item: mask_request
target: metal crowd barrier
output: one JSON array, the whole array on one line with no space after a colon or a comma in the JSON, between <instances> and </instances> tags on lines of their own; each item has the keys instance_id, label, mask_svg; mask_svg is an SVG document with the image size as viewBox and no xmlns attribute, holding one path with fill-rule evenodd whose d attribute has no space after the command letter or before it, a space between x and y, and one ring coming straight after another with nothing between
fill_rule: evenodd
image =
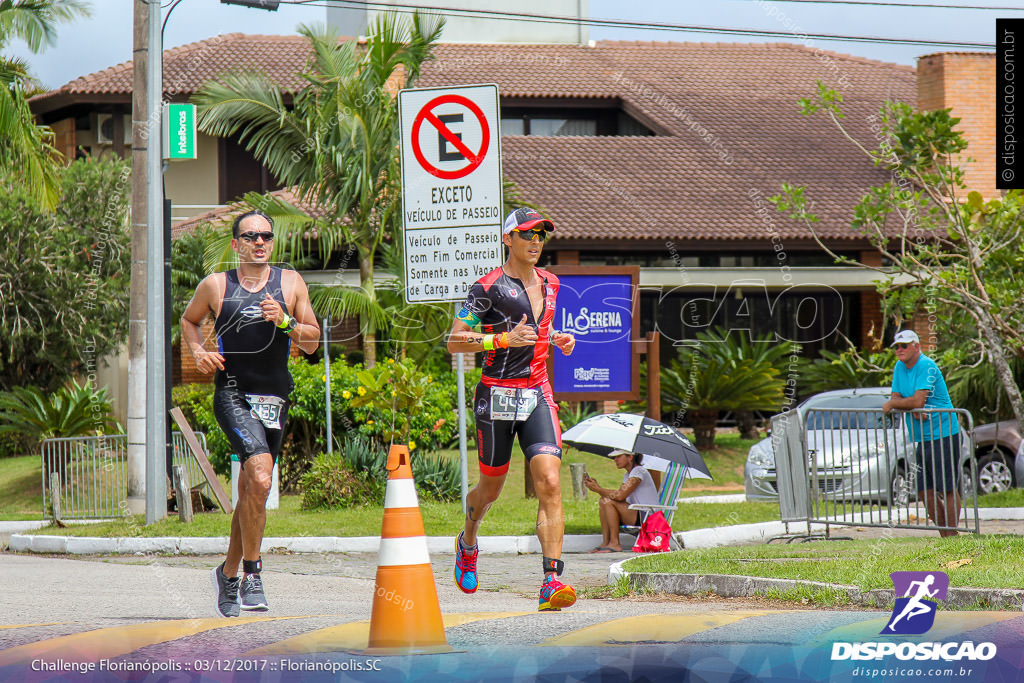
<instances>
[{"instance_id":1,"label":"metal crowd barrier","mask_svg":"<svg viewBox=\"0 0 1024 683\"><path fill-rule=\"evenodd\" d=\"M966 491L966 482L977 482L972 417L965 410L918 410L885 414L877 409L811 409L801 413L794 409L772 418L772 440L775 456L781 518L785 523L806 522L809 536L812 524L825 526L825 537L831 525L878 527L923 530L956 529L960 531L979 533L977 485ZM923 446L908 432L908 420L930 421L936 434L942 421L956 421L960 433L949 439L939 439ZM942 487L953 477L957 518L934 519L934 498L944 502L946 497L934 490ZM955 445L952 439L959 440L959 456L952 471L941 464L953 460ZM923 495L918 494L918 481L923 482ZM920 460L917 454L919 448L924 452Z\"/></svg>"},{"instance_id":2,"label":"metal crowd barrier","mask_svg":"<svg viewBox=\"0 0 1024 683\"><path fill-rule=\"evenodd\" d=\"M43 507L48 516L52 502L50 488L51 473L59 484L61 519L95 519L114 518L127 515L127 435L122 435L55 438L44 440L41 446ZM173 436L173 464L182 466L189 488L205 483L205 477L180 432L174 431ZM205 434L196 432L200 445L206 450Z\"/></svg>"}]
</instances>

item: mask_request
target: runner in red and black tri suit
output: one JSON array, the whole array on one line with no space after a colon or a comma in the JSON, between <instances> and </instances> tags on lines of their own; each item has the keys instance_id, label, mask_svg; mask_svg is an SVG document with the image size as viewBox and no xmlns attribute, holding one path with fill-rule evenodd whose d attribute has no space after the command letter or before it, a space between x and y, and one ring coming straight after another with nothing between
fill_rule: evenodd
<instances>
[{"instance_id":1,"label":"runner in red and black tri suit","mask_svg":"<svg viewBox=\"0 0 1024 683\"><path fill-rule=\"evenodd\" d=\"M453 324L447 348L453 353L485 352L482 380L473 394L481 477L476 487L468 494L466 524L456 543L455 583L467 594L477 590L477 532L484 515L499 495L507 475L513 443L516 436L527 459L539 501L537 534L542 546L544 581L540 591L539 611L557 610L572 605L576 598L574 589L558 580L564 565L560 558L564 529L560 490L561 438L557 409L545 367L550 343L568 356L576 344L571 334L552 331L559 281L556 276L535 266L553 224L531 209L514 210L505 220L502 240L510 252L506 262L477 281L470 290L465 303Z\"/></svg>"}]
</instances>

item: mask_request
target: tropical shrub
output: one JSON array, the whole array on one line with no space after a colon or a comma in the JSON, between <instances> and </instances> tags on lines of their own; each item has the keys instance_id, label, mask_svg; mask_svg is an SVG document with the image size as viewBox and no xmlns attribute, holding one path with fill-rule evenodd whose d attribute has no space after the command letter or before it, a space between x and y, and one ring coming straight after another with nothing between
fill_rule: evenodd
<instances>
[{"instance_id":1,"label":"tropical shrub","mask_svg":"<svg viewBox=\"0 0 1024 683\"><path fill-rule=\"evenodd\" d=\"M865 353L852 347L838 353L822 350L820 358L805 366L800 378L801 393L812 394L838 389L868 387L891 386L892 374L896 359L891 349L875 353Z\"/></svg>"},{"instance_id":2,"label":"tropical shrub","mask_svg":"<svg viewBox=\"0 0 1024 683\"><path fill-rule=\"evenodd\" d=\"M963 361L969 355L954 349L935 359L944 372L951 400L955 407L971 411L976 425L1012 418L1013 414L1004 386L997 376L994 365L983 358L980 362L968 364ZM1024 358L1014 356L1007 361L1018 386L1024 386Z\"/></svg>"},{"instance_id":3,"label":"tropical shrub","mask_svg":"<svg viewBox=\"0 0 1024 683\"><path fill-rule=\"evenodd\" d=\"M595 407L595 403L584 401L573 404L564 401L559 403L559 408L558 413L561 430L564 432L581 422L589 418L599 414Z\"/></svg>"},{"instance_id":4,"label":"tropical shrub","mask_svg":"<svg viewBox=\"0 0 1024 683\"><path fill-rule=\"evenodd\" d=\"M0 241L0 376L0 391L30 385L51 392L74 377L93 373L99 360L119 347L127 338L130 265L130 238L128 222L130 167L120 160L79 160L60 172L61 201L54 210L45 209L28 193L22 173L0 170L0 225L4 226L4 239Z\"/></svg>"},{"instance_id":5,"label":"tropical shrub","mask_svg":"<svg viewBox=\"0 0 1024 683\"><path fill-rule=\"evenodd\" d=\"M8 437L18 451L37 451L41 442L46 438L86 436L104 433L115 433L123 431L112 417L106 387L96 391L89 382L81 386L74 381L70 386L62 387L52 394L46 394L35 387L19 387L7 392L0 392L0 436ZM63 482L71 455L65 451L62 455L53 455L44 468L47 473L57 472Z\"/></svg>"},{"instance_id":6,"label":"tropical shrub","mask_svg":"<svg viewBox=\"0 0 1024 683\"><path fill-rule=\"evenodd\" d=\"M428 452L447 447L457 441L456 388L455 375L449 372L437 377L419 370L409 360L402 363L384 362L369 370L348 364L344 358L331 361L331 404L333 445L335 450L343 450L350 439L361 437L383 445L378 449L385 452L394 435L407 428L409 450ZM310 363L300 357L289 360L289 369L294 381L282 450L278 459L282 490L291 490L300 484L301 477L312 465L316 454L327 451L325 377L323 364ZM181 408L194 429L206 432L211 462L218 473L229 473L231 448L213 414L213 384L196 384L176 387L172 394L173 403ZM395 404L395 410L384 397L376 403L355 400L384 391L400 373L402 385L415 385L417 394L422 391L419 407ZM467 372L467 417L471 419L472 392L481 371ZM360 372L369 383L360 382ZM393 369L396 365L401 367L397 374Z\"/></svg>"},{"instance_id":7,"label":"tropical shrub","mask_svg":"<svg viewBox=\"0 0 1024 683\"><path fill-rule=\"evenodd\" d=\"M341 448L332 456L318 455L309 471L302 475L303 509L342 508L357 504L383 504L388 474L386 467L388 446L359 434L346 440ZM418 493L421 498L448 502L456 500L460 497L460 473L457 463L441 456L417 453L410 460Z\"/></svg>"},{"instance_id":8,"label":"tropical shrub","mask_svg":"<svg viewBox=\"0 0 1024 683\"><path fill-rule=\"evenodd\" d=\"M432 450L446 447L457 439L456 386L454 374L446 373L437 377L417 369L411 361L395 364L391 358L368 370L339 358L331 361L331 393L333 438L339 443L357 433L389 444L394 436L406 429L413 448ZM290 433L296 448L311 454L325 449L326 403L324 388L325 377L323 365L293 359L289 366L295 383L289 411ZM389 393L395 386L414 387L415 397L408 393L400 405ZM467 403L471 403L474 376L467 373ZM400 376L400 385L395 384L395 376ZM392 369L397 365L402 367L397 372ZM408 403L414 397L416 404Z\"/></svg>"},{"instance_id":9,"label":"tropical shrub","mask_svg":"<svg viewBox=\"0 0 1024 683\"><path fill-rule=\"evenodd\" d=\"M753 347L740 334L727 334L723 329L710 332L702 332L691 345L679 347L676 358L661 366L660 389L662 413L675 413L672 424L678 428L686 418L694 429L696 446L704 451L714 447L714 438L719 412L726 411L778 410L784 403L786 382L776 364L781 362L781 356L790 354L790 348L784 345L785 354L761 348L757 341ZM633 402L623 406L629 411L643 410L643 403ZM647 383L646 368L642 368L641 385L645 396Z\"/></svg>"},{"instance_id":10,"label":"tropical shrub","mask_svg":"<svg viewBox=\"0 0 1024 683\"><path fill-rule=\"evenodd\" d=\"M447 502L458 500L461 495L461 475L460 468L457 462L446 458L438 454L430 454L422 453L411 457L411 464L414 478L418 492L421 498Z\"/></svg>"},{"instance_id":11,"label":"tropical shrub","mask_svg":"<svg viewBox=\"0 0 1024 683\"><path fill-rule=\"evenodd\" d=\"M800 356L800 345L794 342L779 343L774 334L757 335L753 340L749 330L729 330L719 326L708 333L698 335L703 355L716 358L724 367L747 360L752 361L752 367L759 368L770 367L776 369L783 384L787 402L792 404L796 397L796 384L801 370L807 363ZM756 439L760 436L757 429L754 406L741 406L732 410L742 439Z\"/></svg>"},{"instance_id":12,"label":"tropical shrub","mask_svg":"<svg viewBox=\"0 0 1024 683\"><path fill-rule=\"evenodd\" d=\"M119 427L111 415L111 408L106 387L96 390L88 383L81 385L73 381L70 386L62 387L52 394L48 394L35 387L17 387L10 391L0 393L0 433L17 433L29 438L35 444L47 438L84 436L107 432L119 431Z\"/></svg>"},{"instance_id":13,"label":"tropical shrub","mask_svg":"<svg viewBox=\"0 0 1024 683\"><path fill-rule=\"evenodd\" d=\"M302 475L300 483L302 490L302 509L307 510L345 508L360 504L364 504L379 497L373 482L350 467L341 454L336 452L332 454L320 453L315 457L309 470Z\"/></svg>"}]
</instances>

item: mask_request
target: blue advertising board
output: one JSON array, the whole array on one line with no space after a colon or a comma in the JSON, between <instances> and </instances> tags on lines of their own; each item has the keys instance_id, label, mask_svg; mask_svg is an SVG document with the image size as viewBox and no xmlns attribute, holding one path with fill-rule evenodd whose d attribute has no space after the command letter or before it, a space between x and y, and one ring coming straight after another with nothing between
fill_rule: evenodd
<instances>
[{"instance_id":1,"label":"blue advertising board","mask_svg":"<svg viewBox=\"0 0 1024 683\"><path fill-rule=\"evenodd\" d=\"M573 355L566 357L552 347L553 367L551 374L554 392L557 400L610 400L635 398L638 391L638 359L633 343L637 322L636 293L638 269L634 267L552 267L560 282L553 329L573 334L576 340Z\"/></svg>"}]
</instances>

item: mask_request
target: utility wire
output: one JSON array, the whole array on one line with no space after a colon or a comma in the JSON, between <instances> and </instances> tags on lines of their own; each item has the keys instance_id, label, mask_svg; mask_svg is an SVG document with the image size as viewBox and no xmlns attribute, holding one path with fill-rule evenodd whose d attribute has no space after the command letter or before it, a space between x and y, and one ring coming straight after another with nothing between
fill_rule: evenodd
<instances>
[{"instance_id":1,"label":"utility wire","mask_svg":"<svg viewBox=\"0 0 1024 683\"><path fill-rule=\"evenodd\" d=\"M744 36L749 37L815 39L830 41L838 41L963 49L994 50L995 44L904 38L890 38L871 36L854 36L818 33L797 33L790 31L727 28L666 23L608 19L597 19L561 16L532 13L458 8L379 2L371 0L333 0L332 4L318 0L280 0L282 4L334 7L345 5L385 9L401 13L411 13L417 11L431 12L473 18L486 17L500 19L527 19L542 23L565 24L585 24L592 26L701 33Z\"/></svg>"},{"instance_id":2,"label":"utility wire","mask_svg":"<svg viewBox=\"0 0 1024 683\"><path fill-rule=\"evenodd\" d=\"M795 3L818 4L865 5L888 7L927 8L966 10L1005 11L1024 11L1024 7L985 6L971 5L949 5L930 3L886 2L871 0L759 0L763 2L786 2Z\"/></svg>"}]
</instances>

